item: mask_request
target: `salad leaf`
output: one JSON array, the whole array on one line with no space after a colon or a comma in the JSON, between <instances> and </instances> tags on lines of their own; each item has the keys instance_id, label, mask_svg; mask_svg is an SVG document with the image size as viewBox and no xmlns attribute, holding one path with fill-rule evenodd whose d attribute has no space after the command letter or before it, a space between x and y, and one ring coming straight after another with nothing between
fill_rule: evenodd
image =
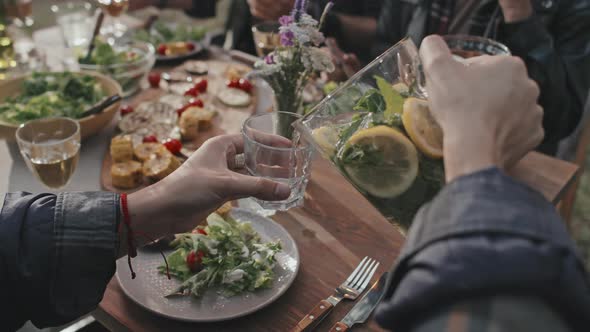
<instances>
[{"instance_id":1,"label":"salad leaf","mask_svg":"<svg viewBox=\"0 0 590 332\"><path fill-rule=\"evenodd\" d=\"M4 103L0 104L0 119L10 123L19 124L30 120L53 116L64 116L72 118L79 118L84 111L105 97L105 93L95 77L89 75L75 74L68 72L60 73L34 73L23 82L23 92L19 95L6 99Z\"/></svg>"},{"instance_id":2,"label":"salad leaf","mask_svg":"<svg viewBox=\"0 0 590 332\"><path fill-rule=\"evenodd\" d=\"M220 293L227 297L246 292L251 292L257 289L271 287L274 277L275 255L281 251L281 245L279 241L263 243L259 234L255 231L250 223L241 223L228 216L224 218L220 214L213 213L207 219L207 226L201 228L196 234L190 233L178 234L172 244L176 250L167 257L171 274L184 282L171 294L184 293L200 298L209 288L218 288ZM199 269L191 269L187 260L192 251L202 258ZM164 273L166 267L160 266L157 271Z\"/></svg>"}]
</instances>

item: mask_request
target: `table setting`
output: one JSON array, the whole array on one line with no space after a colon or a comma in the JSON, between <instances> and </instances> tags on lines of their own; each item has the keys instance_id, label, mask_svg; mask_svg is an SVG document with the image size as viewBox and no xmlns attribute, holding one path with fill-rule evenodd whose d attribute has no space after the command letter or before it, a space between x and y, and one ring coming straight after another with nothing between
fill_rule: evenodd
<instances>
[{"instance_id":1,"label":"table setting","mask_svg":"<svg viewBox=\"0 0 590 332\"><path fill-rule=\"evenodd\" d=\"M62 2L50 7L58 25L33 33L33 39L43 58L43 66L29 70L0 66L0 137L8 147L0 158L12 161L7 191L55 192L80 190L131 193L162 180L172 173L209 139L224 134L242 135L245 151L232 163L238 171L288 184L292 194L284 201L273 202L250 198L225 204L190 232L156 240L140 249L136 258L123 257L116 261L117 270L92 316L111 331L382 331L370 317L384 295L386 282L417 211L445 186L441 129L429 111L427 90L416 45L409 38L400 41L345 82L331 82L319 74L335 70L333 59L323 51L322 17L314 18L295 8L292 14L252 28L259 56L211 45L211 32L204 27L175 24L154 16L127 25L122 18L128 4L122 0L101 0L96 2ZM579 170L575 165L532 151L511 170L509 174L539 191L552 203L558 204ZM453 35L444 38L459 62L478 55L509 56L509 48L491 39ZM53 43L61 44L54 53L46 47Z\"/></svg>"}]
</instances>

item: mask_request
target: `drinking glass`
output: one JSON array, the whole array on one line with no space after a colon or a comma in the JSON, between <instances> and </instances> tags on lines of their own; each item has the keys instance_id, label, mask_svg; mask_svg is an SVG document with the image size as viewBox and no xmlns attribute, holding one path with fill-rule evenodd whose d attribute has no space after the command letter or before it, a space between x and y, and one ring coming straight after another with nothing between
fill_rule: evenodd
<instances>
[{"instance_id":1,"label":"drinking glass","mask_svg":"<svg viewBox=\"0 0 590 332\"><path fill-rule=\"evenodd\" d=\"M20 151L28 167L43 184L50 188L57 189L64 187L68 183L76 168L79 159L80 139L80 127L77 121L72 119L61 117L54 117L29 121L21 125L16 132L16 137Z\"/></svg>"},{"instance_id":2,"label":"drinking glass","mask_svg":"<svg viewBox=\"0 0 590 332\"><path fill-rule=\"evenodd\" d=\"M71 1L63 3L55 4L50 7L55 16L57 24L61 31L66 47L81 51L86 49L91 39L94 25L94 14L91 3L86 2Z\"/></svg>"},{"instance_id":3,"label":"drinking glass","mask_svg":"<svg viewBox=\"0 0 590 332\"><path fill-rule=\"evenodd\" d=\"M244 122L242 132L244 139L244 147L245 167L250 175L261 177L287 184L291 190L291 195L284 201L265 201L254 199L264 210L275 210L284 211L302 204L306 187L309 179L313 148L307 141L295 139L292 141L279 135L277 131L278 127L277 123L279 115L284 118L291 117L293 121L300 119L300 115L284 112L274 112L251 117Z\"/></svg>"},{"instance_id":4,"label":"drinking glass","mask_svg":"<svg viewBox=\"0 0 590 332\"><path fill-rule=\"evenodd\" d=\"M280 46L280 41L279 30L280 24L276 22L269 22L271 21L257 24L252 27L253 38L255 43L257 54L260 57L266 56L266 55L275 50L276 47Z\"/></svg>"},{"instance_id":5,"label":"drinking glass","mask_svg":"<svg viewBox=\"0 0 590 332\"><path fill-rule=\"evenodd\" d=\"M464 59L484 55L512 55L508 47L497 41L484 37L464 35L445 35L443 38L454 55Z\"/></svg>"},{"instance_id":6,"label":"drinking glass","mask_svg":"<svg viewBox=\"0 0 590 332\"><path fill-rule=\"evenodd\" d=\"M127 10L129 4L129 0L98 0L98 2L106 16L105 24L103 26L101 30L101 34L105 35L109 43L113 44L117 40L121 38L128 30L127 26L120 21L120 16L124 14Z\"/></svg>"}]
</instances>

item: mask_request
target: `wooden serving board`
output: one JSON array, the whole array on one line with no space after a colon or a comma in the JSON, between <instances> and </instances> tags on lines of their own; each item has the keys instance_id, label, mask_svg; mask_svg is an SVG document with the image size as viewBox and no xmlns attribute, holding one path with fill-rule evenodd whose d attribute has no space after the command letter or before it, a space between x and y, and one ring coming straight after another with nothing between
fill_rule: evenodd
<instances>
[{"instance_id":1,"label":"wooden serving board","mask_svg":"<svg viewBox=\"0 0 590 332\"><path fill-rule=\"evenodd\" d=\"M208 130L201 133L193 140L187 141L183 141L183 148L190 151L194 151L199 147L207 140L213 137L225 134L236 134L240 133L243 122L250 116L255 113L257 104L255 86L251 95L252 101L250 105L246 107L230 107L222 103L216 96L216 91L225 86L226 81L225 72L226 68L230 65L239 66L246 66L239 63L214 60L206 61L209 67L209 71L207 75L201 76L193 76L196 80L200 77L207 78L209 87L208 85L207 93L199 96L198 98L202 99L206 107L213 107L218 113L213 122L213 126ZM164 95L171 94L170 90L170 85L162 80L159 89L153 88L148 88L144 89L125 103L135 108L142 103L157 101ZM133 192L141 189L151 184L148 179L144 179L144 184L134 189L126 190L117 188L113 186L110 173L113 162L110 155L110 149L107 149L102 165L101 172L101 187L105 190L113 192ZM185 73L181 65L170 71L176 71ZM116 128L114 135L122 133Z\"/></svg>"}]
</instances>

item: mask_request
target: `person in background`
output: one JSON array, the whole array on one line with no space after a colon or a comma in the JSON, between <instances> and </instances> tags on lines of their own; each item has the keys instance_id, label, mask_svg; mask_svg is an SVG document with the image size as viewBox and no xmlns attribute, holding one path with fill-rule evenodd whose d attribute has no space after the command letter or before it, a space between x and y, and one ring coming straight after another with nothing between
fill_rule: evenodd
<instances>
[{"instance_id":1,"label":"person in background","mask_svg":"<svg viewBox=\"0 0 590 332\"><path fill-rule=\"evenodd\" d=\"M568 328L590 327L590 288L587 275L568 235L553 206L538 193L505 175L506 171L540 142L543 136L542 109L537 103L539 88L528 78L524 63L516 57L481 57L468 60L469 67L455 61L440 37L429 37L424 41L421 51L429 92L430 106L444 133L445 166L448 186L417 215L388 283L388 291L376 314L377 321L386 328L398 331L564 331ZM0 215L0 292L4 303L10 304L10 313L0 316L0 326L10 331L30 319L38 326L58 325L90 311L97 306L115 270L115 259L125 254L127 226L124 222L118 234L121 216L125 209L116 193L77 193L45 194L9 193L5 197ZM226 200L252 195L265 200L279 200L289 196L289 188L280 184L234 172L235 156L244 148L240 136L223 136L208 141L177 170L162 181L128 196L128 209L133 230L157 236L186 231Z\"/></svg>"},{"instance_id":2,"label":"person in background","mask_svg":"<svg viewBox=\"0 0 590 332\"><path fill-rule=\"evenodd\" d=\"M212 17L216 15L216 4L217 0L129 0L129 10L135 10L150 6L161 8L171 8L183 10L190 16L194 17L203 18Z\"/></svg>"},{"instance_id":3,"label":"person in background","mask_svg":"<svg viewBox=\"0 0 590 332\"><path fill-rule=\"evenodd\" d=\"M377 28L377 21L383 0L340 0L334 1L334 6L327 16L323 31L326 36L334 38L346 52L351 52L358 55L364 61L370 60L370 52ZM232 48L253 54L255 54L255 50L251 27L257 23L265 21L277 21L283 15L288 15L293 8L295 0L233 0L226 29L232 33ZM318 20L329 0L318 0L316 1L308 1L308 12Z\"/></svg>"},{"instance_id":4,"label":"person in background","mask_svg":"<svg viewBox=\"0 0 590 332\"><path fill-rule=\"evenodd\" d=\"M539 88L527 75L525 64L519 57L480 57L467 60L468 66L455 60L442 38L432 35L424 40L420 51L427 82L431 112L440 124L444 134L444 159L447 185L434 200L421 209L414 220L401 253L389 278L385 297L376 312L376 320L385 328L396 331L435 332L535 331L540 332L588 331L590 324L590 279L563 222L552 205L539 193L504 174L543 139L543 110L537 103Z\"/></svg>"},{"instance_id":5,"label":"person in background","mask_svg":"<svg viewBox=\"0 0 590 332\"><path fill-rule=\"evenodd\" d=\"M552 155L556 153L559 141L573 132L579 122L590 87L590 0L422 0L418 1L386 0L378 20L377 31L377 39L372 48L372 56L376 57L403 38L409 36L418 46L424 37L430 34L465 34L483 36L500 41L510 49L513 55L520 57L525 61L529 76L539 84L541 91L539 102L545 111L543 125L546 133L545 138L538 149L542 152ZM361 69L350 54L344 58L343 66L349 74Z\"/></svg>"}]
</instances>

